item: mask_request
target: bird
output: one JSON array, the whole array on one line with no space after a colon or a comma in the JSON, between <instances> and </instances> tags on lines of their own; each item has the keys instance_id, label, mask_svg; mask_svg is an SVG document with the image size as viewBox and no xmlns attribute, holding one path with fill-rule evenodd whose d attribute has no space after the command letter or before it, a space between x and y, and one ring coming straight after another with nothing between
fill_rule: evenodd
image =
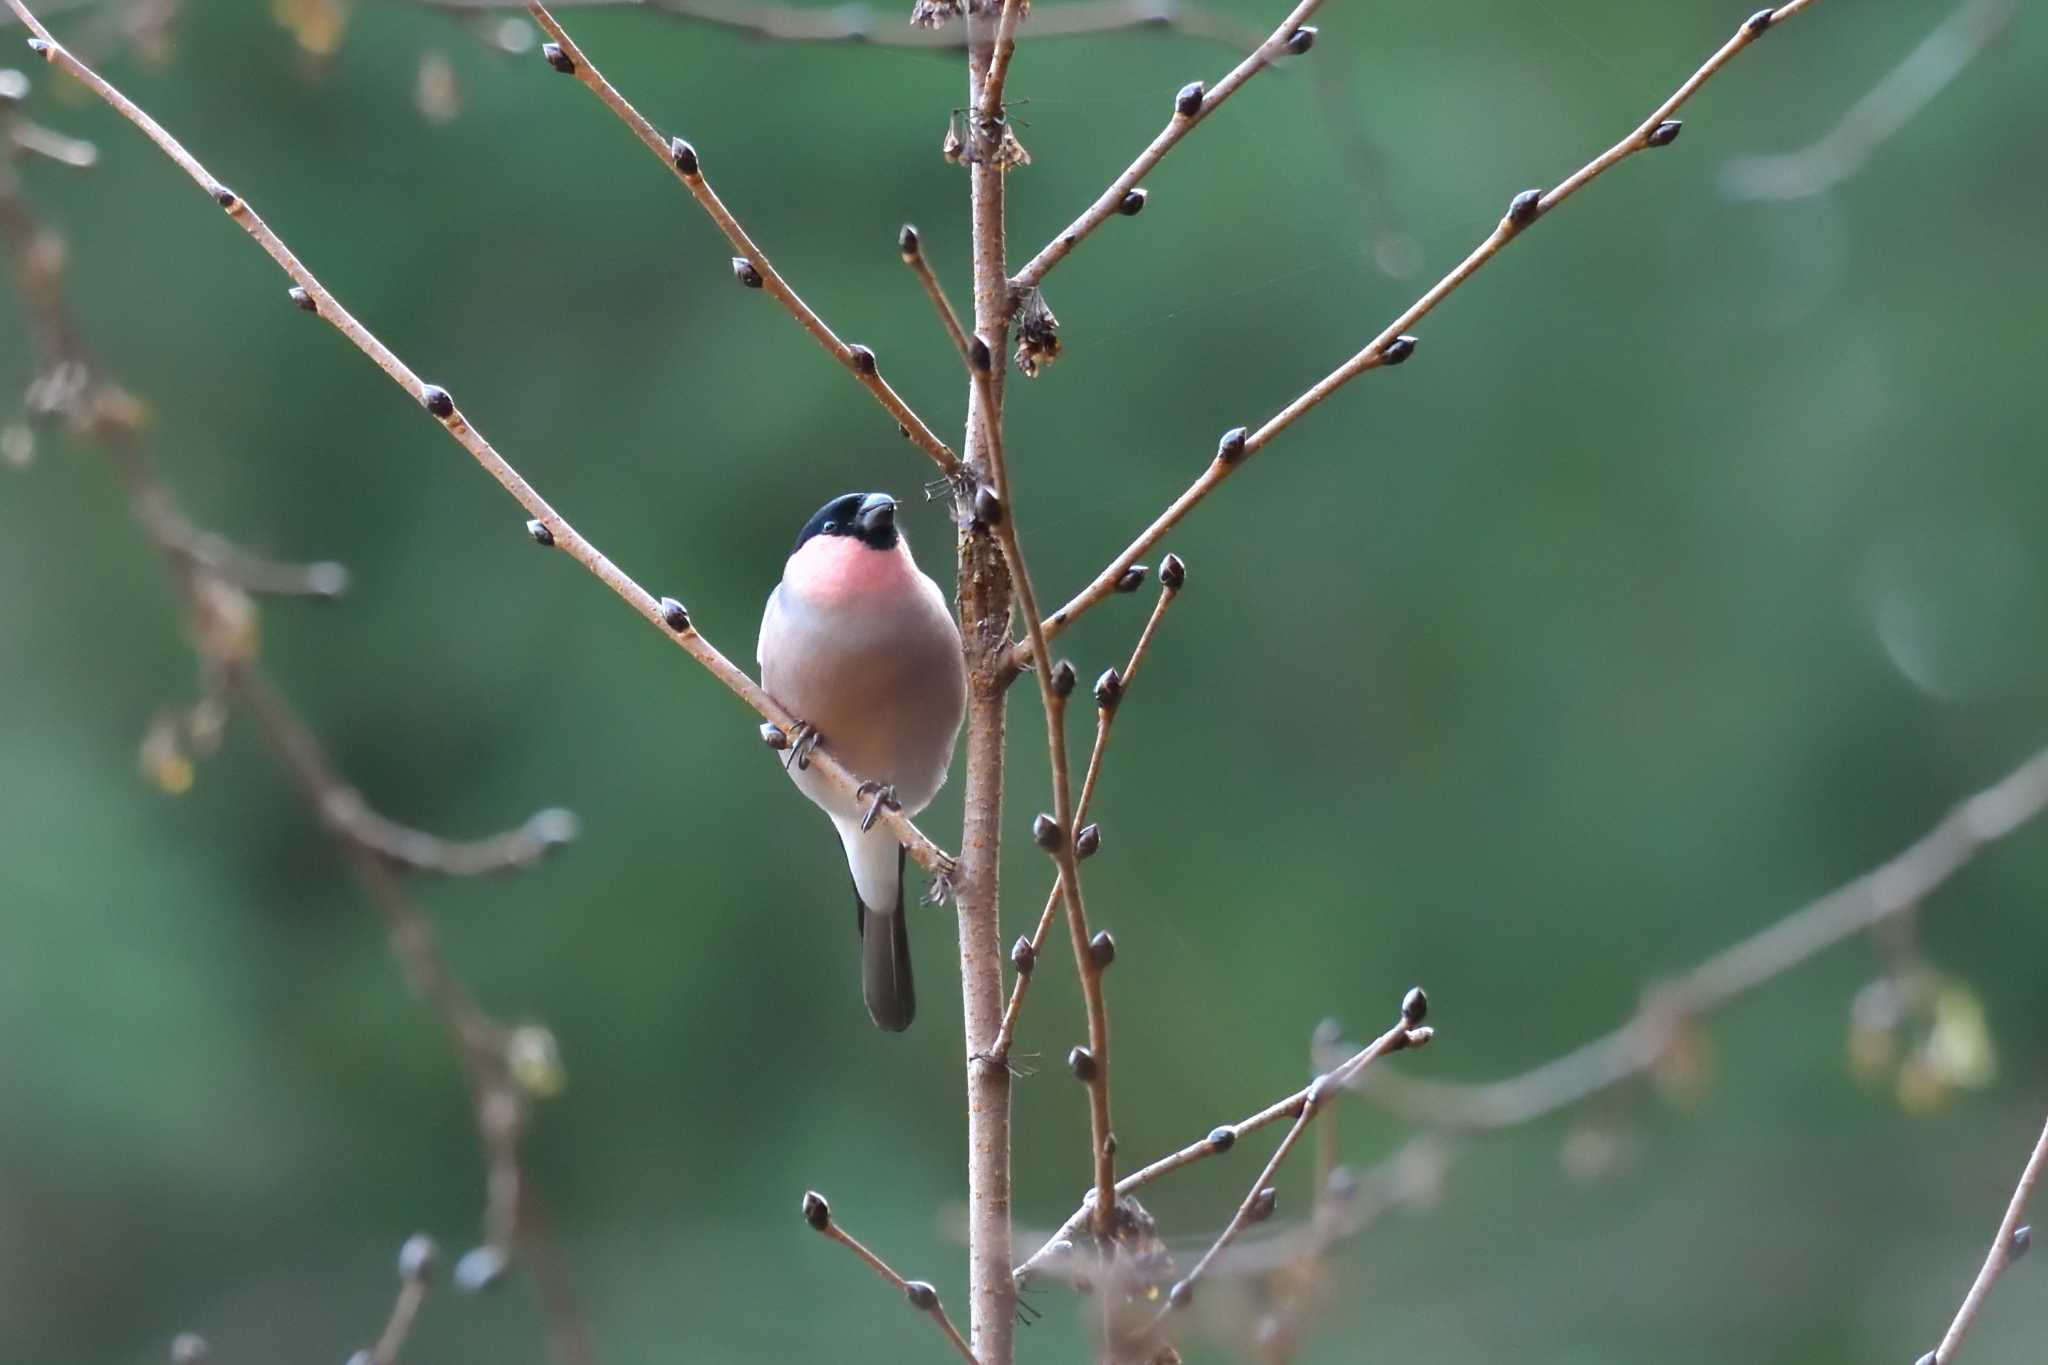
<instances>
[{"instance_id":1,"label":"bird","mask_svg":"<svg viewBox=\"0 0 2048 1365\"><path fill-rule=\"evenodd\" d=\"M833 498L804 524L764 611L757 652L764 688L799 720L783 766L800 791L829 816L841 840L854 888L865 1007L877 1028L900 1033L915 1017L915 997L903 897L904 848L875 816L882 804L914 816L928 805L946 780L965 709L967 682L961 637L944 592L917 565L897 520L898 502L885 492L852 493ZM864 784L852 798L808 765L809 750L821 745Z\"/></svg>"}]
</instances>

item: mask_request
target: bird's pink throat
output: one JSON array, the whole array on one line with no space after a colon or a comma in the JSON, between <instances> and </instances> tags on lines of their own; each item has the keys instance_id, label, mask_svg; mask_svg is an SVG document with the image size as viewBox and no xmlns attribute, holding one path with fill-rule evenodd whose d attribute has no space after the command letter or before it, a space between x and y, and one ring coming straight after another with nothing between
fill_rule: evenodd
<instances>
[{"instance_id":1,"label":"bird's pink throat","mask_svg":"<svg viewBox=\"0 0 2048 1365\"><path fill-rule=\"evenodd\" d=\"M904 538L889 550L875 550L850 536L813 536L788 559L783 582L819 606L844 605L897 595L913 585L917 572Z\"/></svg>"}]
</instances>

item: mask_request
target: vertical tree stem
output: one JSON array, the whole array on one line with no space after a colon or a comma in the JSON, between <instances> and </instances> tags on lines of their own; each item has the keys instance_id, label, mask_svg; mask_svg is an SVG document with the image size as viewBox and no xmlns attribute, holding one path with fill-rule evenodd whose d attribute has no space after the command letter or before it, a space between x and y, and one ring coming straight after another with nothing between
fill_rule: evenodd
<instances>
[{"instance_id":1,"label":"vertical tree stem","mask_svg":"<svg viewBox=\"0 0 2048 1365\"><path fill-rule=\"evenodd\" d=\"M1004 1008L999 890L1006 691L1013 674L1009 659L1011 587L998 544L986 529L970 524L960 534L957 595L970 678L964 828L955 897L958 911L968 1097L970 1337L975 1357L984 1365L1013 1365L1016 1292L1012 1278L1010 1072L988 1055L998 1036ZM974 327L1002 355L1008 327L1008 290L1004 239L1003 182L979 130L970 126ZM975 385L971 383L964 447L968 479L977 484L991 479L986 425L1000 423L1000 411L983 414ZM968 106L974 106L987 75L994 39L992 27L970 16ZM1000 403L1000 374L988 391Z\"/></svg>"}]
</instances>

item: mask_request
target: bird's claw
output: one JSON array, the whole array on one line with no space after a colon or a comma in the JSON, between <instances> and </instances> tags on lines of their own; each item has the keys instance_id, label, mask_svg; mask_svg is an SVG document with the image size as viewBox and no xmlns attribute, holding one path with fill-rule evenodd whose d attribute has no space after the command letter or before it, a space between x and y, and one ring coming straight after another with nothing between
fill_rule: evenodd
<instances>
[{"instance_id":1,"label":"bird's claw","mask_svg":"<svg viewBox=\"0 0 2048 1365\"><path fill-rule=\"evenodd\" d=\"M922 898L922 904L933 906L942 905L953 896L955 888L954 881L958 863L949 859L934 877L928 890Z\"/></svg>"},{"instance_id":2,"label":"bird's claw","mask_svg":"<svg viewBox=\"0 0 2048 1365\"><path fill-rule=\"evenodd\" d=\"M892 811L901 811L901 806L893 786L869 780L861 783L855 793L855 801L873 797L864 815L860 826L863 833L868 832L877 820L882 809L886 808Z\"/></svg>"},{"instance_id":3,"label":"bird's claw","mask_svg":"<svg viewBox=\"0 0 2048 1365\"><path fill-rule=\"evenodd\" d=\"M823 742L823 736L815 726L806 721L799 720L792 725L790 731L791 738L785 759L786 772L792 765L799 770L808 770L811 755Z\"/></svg>"}]
</instances>

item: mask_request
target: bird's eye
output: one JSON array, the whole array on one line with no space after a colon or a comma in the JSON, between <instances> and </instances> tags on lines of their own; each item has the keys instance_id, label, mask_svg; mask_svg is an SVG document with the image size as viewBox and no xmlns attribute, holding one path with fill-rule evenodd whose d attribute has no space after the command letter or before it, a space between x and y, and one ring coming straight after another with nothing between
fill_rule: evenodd
<instances>
[{"instance_id":1,"label":"bird's eye","mask_svg":"<svg viewBox=\"0 0 2048 1365\"><path fill-rule=\"evenodd\" d=\"M822 531L826 534L831 534L837 531L839 527L839 523L835 520L828 520L823 524Z\"/></svg>"}]
</instances>

